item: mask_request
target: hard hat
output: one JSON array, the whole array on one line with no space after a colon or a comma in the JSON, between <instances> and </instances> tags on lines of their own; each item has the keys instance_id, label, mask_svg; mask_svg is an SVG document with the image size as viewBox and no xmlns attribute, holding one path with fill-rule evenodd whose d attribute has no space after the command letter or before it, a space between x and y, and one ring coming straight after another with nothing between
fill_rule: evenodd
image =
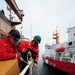
<instances>
[{"instance_id":1,"label":"hard hat","mask_svg":"<svg viewBox=\"0 0 75 75\"><path fill-rule=\"evenodd\" d=\"M41 37L38 35L36 35L33 40L38 44L41 42Z\"/></svg>"},{"instance_id":2,"label":"hard hat","mask_svg":"<svg viewBox=\"0 0 75 75\"><path fill-rule=\"evenodd\" d=\"M14 29L13 29L7 34L17 40L21 39L20 38L20 32L18 30Z\"/></svg>"}]
</instances>

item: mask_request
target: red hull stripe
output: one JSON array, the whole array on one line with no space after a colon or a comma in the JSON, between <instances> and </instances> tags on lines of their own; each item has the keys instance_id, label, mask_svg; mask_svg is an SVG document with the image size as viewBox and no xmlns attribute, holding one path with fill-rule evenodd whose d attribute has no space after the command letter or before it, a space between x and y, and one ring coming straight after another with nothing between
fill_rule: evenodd
<instances>
[{"instance_id":1,"label":"red hull stripe","mask_svg":"<svg viewBox=\"0 0 75 75\"><path fill-rule=\"evenodd\" d=\"M75 64L73 63L66 62L62 61L54 60L48 60L48 64L59 69L68 73L72 75L75 75ZM46 59L44 57L43 59L44 63Z\"/></svg>"}]
</instances>

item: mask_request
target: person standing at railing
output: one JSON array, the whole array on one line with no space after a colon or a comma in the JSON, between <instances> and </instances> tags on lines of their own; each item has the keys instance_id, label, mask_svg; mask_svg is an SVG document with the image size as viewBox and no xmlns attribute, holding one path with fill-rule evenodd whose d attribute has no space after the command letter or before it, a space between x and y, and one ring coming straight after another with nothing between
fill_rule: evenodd
<instances>
[{"instance_id":1,"label":"person standing at railing","mask_svg":"<svg viewBox=\"0 0 75 75\"><path fill-rule=\"evenodd\" d=\"M20 54L18 54L16 50L17 50L16 47L17 43L20 38L20 32L18 30L14 29L10 30L8 34L5 38L0 40L0 61L9 60L14 59L18 59L19 61L23 61L23 59Z\"/></svg>"},{"instance_id":2,"label":"person standing at railing","mask_svg":"<svg viewBox=\"0 0 75 75\"><path fill-rule=\"evenodd\" d=\"M18 49L21 52L21 55L23 59L24 59L25 61L28 61L27 56L28 56L28 58L31 56L32 56L34 63L34 66L35 68L38 68L38 58L39 58L39 45L38 44L40 44L41 41L41 37L39 35L37 35L33 38L33 40L30 41L24 41L21 44L19 44ZM27 65L26 63L23 62L20 63L20 71L22 71ZM25 75L28 75L29 71L27 71ZM21 51L24 51L24 52L21 52ZM25 52L25 51L27 51Z\"/></svg>"}]
</instances>

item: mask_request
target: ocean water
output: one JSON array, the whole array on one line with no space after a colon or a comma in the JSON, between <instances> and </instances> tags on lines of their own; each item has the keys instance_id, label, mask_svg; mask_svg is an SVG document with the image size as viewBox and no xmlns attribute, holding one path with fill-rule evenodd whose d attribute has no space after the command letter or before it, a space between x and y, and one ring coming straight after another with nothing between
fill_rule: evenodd
<instances>
[{"instance_id":1,"label":"ocean water","mask_svg":"<svg viewBox=\"0 0 75 75\"><path fill-rule=\"evenodd\" d=\"M37 72L34 68L33 70L33 75L35 75L71 75L64 72L54 68L44 63L42 59L39 59L39 64L38 62L39 66L38 64L38 70L39 74Z\"/></svg>"}]
</instances>

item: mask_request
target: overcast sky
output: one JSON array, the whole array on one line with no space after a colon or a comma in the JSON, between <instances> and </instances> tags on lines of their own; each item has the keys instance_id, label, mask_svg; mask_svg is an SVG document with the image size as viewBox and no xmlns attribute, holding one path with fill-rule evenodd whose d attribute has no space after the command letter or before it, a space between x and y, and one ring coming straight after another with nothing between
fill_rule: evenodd
<instances>
[{"instance_id":1,"label":"overcast sky","mask_svg":"<svg viewBox=\"0 0 75 75\"><path fill-rule=\"evenodd\" d=\"M23 24L22 34L26 37L28 37L30 40L33 36L38 35L40 35L42 39L42 41L40 45L41 50L42 48L41 52L42 50L43 52L44 48L45 43L48 43L52 44L53 43L52 36L53 32L56 28L57 26L58 28L58 30L60 38L60 42L68 41L67 40L67 34L66 32L68 27L72 27L75 26L75 0L16 0L17 4L19 5L20 9L23 9L25 16L24 16L22 24ZM17 25L17 29L21 30L19 25L18 27Z\"/></svg>"},{"instance_id":2,"label":"overcast sky","mask_svg":"<svg viewBox=\"0 0 75 75\"><path fill-rule=\"evenodd\" d=\"M21 25L23 25L22 32L23 35L28 38L31 39L34 37L32 36L39 35L40 35L42 39L40 46L40 50L41 52L39 53L43 53L44 51L44 49L45 43L49 43L50 44L54 43L53 39L51 38L54 36L52 36L54 29L55 31L57 26L58 28L58 30L60 38L60 42L68 41L67 40L67 34L66 32L68 27L72 27L75 26L75 0L15 0L20 9L22 9L24 12L25 16L24 16L22 24L17 26L16 28L20 31L21 31ZM2 5L5 4L0 0L0 1L0 9L2 9L3 7L7 7Z\"/></svg>"}]
</instances>

